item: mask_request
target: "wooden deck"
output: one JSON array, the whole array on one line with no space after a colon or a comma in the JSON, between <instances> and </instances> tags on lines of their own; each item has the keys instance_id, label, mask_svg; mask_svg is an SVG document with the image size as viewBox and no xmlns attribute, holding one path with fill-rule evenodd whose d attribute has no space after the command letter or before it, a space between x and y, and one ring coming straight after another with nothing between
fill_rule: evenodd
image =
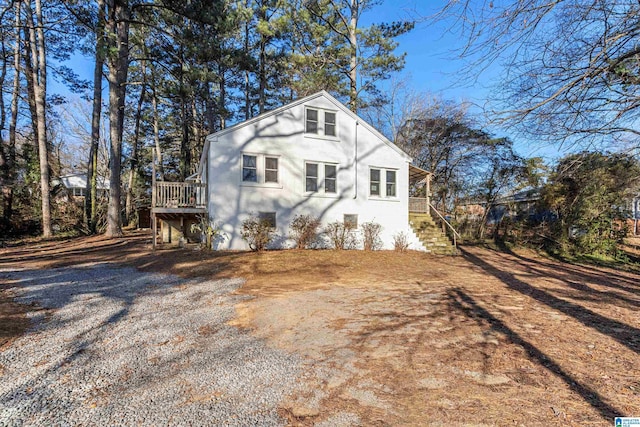
<instances>
[{"instance_id":1,"label":"wooden deck","mask_svg":"<svg viewBox=\"0 0 640 427\"><path fill-rule=\"evenodd\" d=\"M176 182L154 181L152 187L152 199L151 218L153 238L153 246L155 249L157 242L157 225L158 219L167 221L180 220L181 227L183 228L182 232L185 233L184 227L185 219L207 214L207 205L208 197L206 184L197 182Z\"/></svg>"}]
</instances>

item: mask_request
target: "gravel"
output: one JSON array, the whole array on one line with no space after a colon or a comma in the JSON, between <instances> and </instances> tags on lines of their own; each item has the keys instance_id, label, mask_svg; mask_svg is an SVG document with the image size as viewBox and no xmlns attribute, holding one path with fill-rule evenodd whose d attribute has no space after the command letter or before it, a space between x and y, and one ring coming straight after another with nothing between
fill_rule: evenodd
<instances>
[{"instance_id":1,"label":"gravel","mask_svg":"<svg viewBox=\"0 0 640 427\"><path fill-rule=\"evenodd\" d=\"M280 403L295 390L303 369L302 359L266 346L264 342L239 329L226 324L234 315L234 304L245 298L231 293L241 285L241 280L186 280L174 276L145 273L129 268L118 268L108 264L94 264L68 268L44 270L0 270L0 280L10 280L19 302L36 304L53 310L40 311L33 318L34 327L0 354L0 426L49 425L194 425L265 426L286 424L277 412Z\"/></svg>"}]
</instances>

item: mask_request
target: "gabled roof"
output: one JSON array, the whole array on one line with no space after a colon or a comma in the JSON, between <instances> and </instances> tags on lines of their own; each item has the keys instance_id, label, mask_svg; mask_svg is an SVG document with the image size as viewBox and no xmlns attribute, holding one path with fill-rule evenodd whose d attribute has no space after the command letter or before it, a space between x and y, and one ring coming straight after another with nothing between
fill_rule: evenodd
<instances>
[{"instance_id":1,"label":"gabled roof","mask_svg":"<svg viewBox=\"0 0 640 427\"><path fill-rule=\"evenodd\" d=\"M261 114L243 122L234 125L207 136L205 142L201 156L200 163L198 169L198 173L202 172L202 166L204 162L204 156L208 151L211 141L221 136L235 131L239 129L280 113L296 106L307 103L315 99L322 97L334 104L336 108L340 110L349 116L358 123L366 128L376 136L383 142L402 156L409 162L413 161L411 157L363 119L349 109L343 104L327 92L323 90L314 94L297 100L268 112Z\"/></svg>"}]
</instances>

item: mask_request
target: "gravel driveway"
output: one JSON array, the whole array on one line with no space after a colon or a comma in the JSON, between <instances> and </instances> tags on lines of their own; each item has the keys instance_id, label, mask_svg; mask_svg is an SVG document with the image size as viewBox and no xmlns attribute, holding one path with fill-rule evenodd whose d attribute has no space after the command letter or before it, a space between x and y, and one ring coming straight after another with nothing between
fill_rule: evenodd
<instances>
[{"instance_id":1,"label":"gravel driveway","mask_svg":"<svg viewBox=\"0 0 640 427\"><path fill-rule=\"evenodd\" d=\"M145 273L129 268L115 268L108 264L93 264L68 268L44 270L0 271L0 280L12 283L19 302L36 305L53 310L43 310L34 320L35 327L0 354L0 426L47 425L279 425L286 423L276 412L283 399L294 390L303 369L301 359L266 346L261 340L225 323L234 316L234 305L244 298L231 293L243 282L236 280L186 280L167 275Z\"/></svg>"}]
</instances>

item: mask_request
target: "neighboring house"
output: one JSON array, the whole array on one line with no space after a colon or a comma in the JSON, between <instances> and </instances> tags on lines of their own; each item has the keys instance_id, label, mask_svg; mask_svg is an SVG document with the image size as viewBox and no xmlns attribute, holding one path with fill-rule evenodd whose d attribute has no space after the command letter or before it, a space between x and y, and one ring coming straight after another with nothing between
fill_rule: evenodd
<instances>
[{"instance_id":1,"label":"neighboring house","mask_svg":"<svg viewBox=\"0 0 640 427\"><path fill-rule=\"evenodd\" d=\"M74 173L72 174L65 175L53 180L52 183L54 186L59 185L63 186L69 196L80 197L85 197L86 193L87 177L87 173ZM97 188L100 195L104 195L108 194L109 188L109 184L108 180L99 177L97 181Z\"/></svg>"},{"instance_id":2,"label":"neighboring house","mask_svg":"<svg viewBox=\"0 0 640 427\"><path fill-rule=\"evenodd\" d=\"M531 188L526 190L520 191L497 199L493 205L487 217L490 222L498 222L506 217L516 220L534 219L537 214L537 204L541 197L540 192L540 188Z\"/></svg>"},{"instance_id":3,"label":"neighboring house","mask_svg":"<svg viewBox=\"0 0 640 427\"><path fill-rule=\"evenodd\" d=\"M242 223L253 214L272 222L280 237L274 242L273 247L291 247L292 242L287 239L290 224L296 215L307 214L320 218L323 225L336 221L360 225L372 221L382 225L381 237L384 249L393 249L393 236L401 231L408 234L411 249L425 249L409 223L409 210L428 214L429 199L409 199L409 184L422 181L428 187L430 173L412 166L410 157L371 126L326 92L322 91L208 136L205 143L197 174L184 183L154 181L152 220L155 241L157 220L161 221L163 242L174 241L190 233L189 224L204 215L221 229L225 239L217 241L216 248L240 250L249 248L241 236Z\"/></svg>"}]
</instances>

